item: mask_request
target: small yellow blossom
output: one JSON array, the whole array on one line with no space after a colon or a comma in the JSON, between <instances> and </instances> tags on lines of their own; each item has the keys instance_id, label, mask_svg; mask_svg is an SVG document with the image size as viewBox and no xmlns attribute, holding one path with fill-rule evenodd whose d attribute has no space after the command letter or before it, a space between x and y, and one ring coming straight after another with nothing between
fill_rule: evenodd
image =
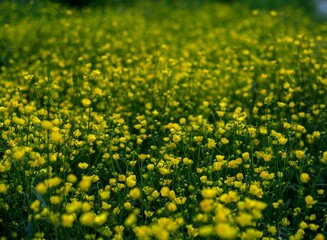
<instances>
[{"instance_id":1,"label":"small yellow blossom","mask_svg":"<svg viewBox=\"0 0 327 240\"><path fill-rule=\"evenodd\" d=\"M81 181L79 182L79 186L82 191L87 192L91 186L92 180L91 181L90 177L83 176Z\"/></svg>"},{"instance_id":2,"label":"small yellow blossom","mask_svg":"<svg viewBox=\"0 0 327 240\"><path fill-rule=\"evenodd\" d=\"M137 218L133 212L132 214L131 214L126 218L124 223L126 227L127 226L131 226L136 223L137 219Z\"/></svg>"},{"instance_id":3,"label":"small yellow blossom","mask_svg":"<svg viewBox=\"0 0 327 240\"><path fill-rule=\"evenodd\" d=\"M238 229L235 227L234 227L227 223L218 223L215 228L215 232L220 238L225 239L234 239L236 238L238 233Z\"/></svg>"},{"instance_id":4,"label":"small yellow blossom","mask_svg":"<svg viewBox=\"0 0 327 240\"><path fill-rule=\"evenodd\" d=\"M99 226L100 226L106 223L108 215L108 213L107 212L104 212L100 213L101 214L95 216L94 219L94 223Z\"/></svg>"},{"instance_id":5,"label":"small yellow blossom","mask_svg":"<svg viewBox=\"0 0 327 240\"><path fill-rule=\"evenodd\" d=\"M62 226L66 227L67 228L72 228L75 220L76 220L76 215L73 213L68 213L70 214L65 213L61 215L61 222Z\"/></svg>"},{"instance_id":6,"label":"small yellow blossom","mask_svg":"<svg viewBox=\"0 0 327 240\"><path fill-rule=\"evenodd\" d=\"M77 180L77 178L74 174L70 173L69 175L68 173L67 180L67 181L71 183L75 183Z\"/></svg>"},{"instance_id":7,"label":"small yellow blossom","mask_svg":"<svg viewBox=\"0 0 327 240\"><path fill-rule=\"evenodd\" d=\"M177 209L177 207L175 203L171 202L170 201L167 205L167 209L171 212L175 212Z\"/></svg>"},{"instance_id":8,"label":"small yellow blossom","mask_svg":"<svg viewBox=\"0 0 327 240\"><path fill-rule=\"evenodd\" d=\"M314 238L314 240L325 240L325 238L324 234L320 233L316 234L316 236Z\"/></svg>"},{"instance_id":9,"label":"small yellow blossom","mask_svg":"<svg viewBox=\"0 0 327 240\"><path fill-rule=\"evenodd\" d=\"M263 190L255 184L251 184L249 190L249 192L253 195L258 196L256 197L262 198L263 194Z\"/></svg>"},{"instance_id":10,"label":"small yellow blossom","mask_svg":"<svg viewBox=\"0 0 327 240\"><path fill-rule=\"evenodd\" d=\"M39 193L43 195L44 194L47 192L47 187L42 181L40 184L39 182L35 188Z\"/></svg>"},{"instance_id":11,"label":"small yellow blossom","mask_svg":"<svg viewBox=\"0 0 327 240\"><path fill-rule=\"evenodd\" d=\"M208 237L213 234L214 229L212 225L207 225L200 227L198 230L198 232L199 236L204 237Z\"/></svg>"},{"instance_id":12,"label":"small yellow blossom","mask_svg":"<svg viewBox=\"0 0 327 240\"><path fill-rule=\"evenodd\" d=\"M84 98L83 100L82 98L82 103L83 107L89 107L91 104L92 103L90 99Z\"/></svg>"},{"instance_id":13,"label":"small yellow blossom","mask_svg":"<svg viewBox=\"0 0 327 240\"><path fill-rule=\"evenodd\" d=\"M250 154L248 152L244 152L243 154L242 152L242 157L244 161L246 161L250 160Z\"/></svg>"},{"instance_id":14,"label":"small yellow blossom","mask_svg":"<svg viewBox=\"0 0 327 240\"><path fill-rule=\"evenodd\" d=\"M117 153L115 153L112 157L113 159L117 161L118 160L120 159L120 155Z\"/></svg>"},{"instance_id":15,"label":"small yellow blossom","mask_svg":"<svg viewBox=\"0 0 327 240\"><path fill-rule=\"evenodd\" d=\"M304 157L305 153L304 151L300 150L295 150L295 154L296 158L300 160Z\"/></svg>"},{"instance_id":16,"label":"small yellow blossom","mask_svg":"<svg viewBox=\"0 0 327 240\"><path fill-rule=\"evenodd\" d=\"M136 199L140 198L141 196L141 192L139 188L135 187L136 188L131 189L129 193L129 194L131 197L131 198L135 200Z\"/></svg>"},{"instance_id":17,"label":"small yellow blossom","mask_svg":"<svg viewBox=\"0 0 327 240\"><path fill-rule=\"evenodd\" d=\"M57 143L61 143L63 139L62 136L59 132L55 131L51 133L51 138L53 141L53 142Z\"/></svg>"},{"instance_id":18,"label":"small yellow blossom","mask_svg":"<svg viewBox=\"0 0 327 240\"><path fill-rule=\"evenodd\" d=\"M89 165L89 164L84 162L80 162L79 164L78 162L78 167L81 169L87 169Z\"/></svg>"},{"instance_id":19,"label":"small yellow blossom","mask_svg":"<svg viewBox=\"0 0 327 240\"><path fill-rule=\"evenodd\" d=\"M252 222L253 218L251 214L244 212L240 212L238 216L237 215L236 219L238 223L241 227L250 226L252 225Z\"/></svg>"},{"instance_id":20,"label":"small yellow blossom","mask_svg":"<svg viewBox=\"0 0 327 240\"><path fill-rule=\"evenodd\" d=\"M230 141L226 138L221 138L221 143L224 144L228 144L229 142Z\"/></svg>"},{"instance_id":21,"label":"small yellow blossom","mask_svg":"<svg viewBox=\"0 0 327 240\"><path fill-rule=\"evenodd\" d=\"M51 130L53 127L53 123L52 122L47 120L43 120L42 122L41 120L41 127L45 130Z\"/></svg>"},{"instance_id":22,"label":"small yellow blossom","mask_svg":"<svg viewBox=\"0 0 327 240\"><path fill-rule=\"evenodd\" d=\"M35 200L31 203L30 207L34 212L38 212L40 209L41 204L39 200Z\"/></svg>"},{"instance_id":23,"label":"small yellow blossom","mask_svg":"<svg viewBox=\"0 0 327 240\"><path fill-rule=\"evenodd\" d=\"M130 175L132 176L128 176L126 180L126 184L129 188L133 188L136 184L137 182L136 175Z\"/></svg>"},{"instance_id":24,"label":"small yellow blossom","mask_svg":"<svg viewBox=\"0 0 327 240\"><path fill-rule=\"evenodd\" d=\"M14 153L13 156L17 162L18 161L21 160L25 155L25 151L21 149L17 149Z\"/></svg>"},{"instance_id":25,"label":"small yellow blossom","mask_svg":"<svg viewBox=\"0 0 327 240\"><path fill-rule=\"evenodd\" d=\"M308 208L310 208L317 203L317 200L314 200L312 196L311 195L307 195L305 198L305 202Z\"/></svg>"},{"instance_id":26,"label":"small yellow blossom","mask_svg":"<svg viewBox=\"0 0 327 240\"><path fill-rule=\"evenodd\" d=\"M110 191L99 191L99 195L102 201L103 200L108 200L110 197Z\"/></svg>"},{"instance_id":27,"label":"small yellow blossom","mask_svg":"<svg viewBox=\"0 0 327 240\"><path fill-rule=\"evenodd\" d=\"M267 227L268 232L272 234L273 235L275 235L277 232L277 228L274 226L272 226L268 224Z\"/></svg>"},{"instance_id":28,"label":"small yellow blossom","mask_svg":"<svg viewBox=\"0 0 327 240\"><path fill-rule=\"evenodd\" d=\"M301 173L300 177L300 181L303 183L307 183L310 179L310 177L308 173Z\"/></svg>"},{"instance_id":29,"label":"small yellow blossom","mask_svg":"<svg viewBox=\"0 0 327 240\"><path fill-rule=\"evenodd\" d=\"M83 225L91 227L94 223L95 215L95 213L91 212L86 212L82 214L79 220L82 225L83 223Z\"/></svg>"},{"instance_id":30,"label":"small yellow blossom","mask_svg":"<svg viewBox=\"0 0 327 240\"><path fill-rule=\"evenodd\" d=\"M208 148L211 149L215 148L216 146L216 141L214 139L208 138Z\"/></svg>"},{"instance_id":31,"label":"small yellow blossom","mask_svg":"<svg viewBox=\"0 0 327 240\"><path fill-rule=\"evenodd\" d=\"M201 192L202 196L202 197L207 198L212 198L216 197L217 193L218 193L216 189L208 188L204 189L203 188Z\"/></svg>"},{"instance_id":32,"label":"small yellow blossom","mask_svg":"<svg viewBox=\"0 0 327 240\"><path fill-rule=\"evenodd\" d=\"M59 204L62 200L63 199L59 196L51 196L50 199L50 203L54 205L55 205Z\"/></svg>"},{"instance_id":33,"label":"small yellow blossom","mask_svg":"<svg viewBox=\"0 0 327 240\"><path fill-rule=\"evenodd\" d=\"M96 136L93 134L89 134L87 137L88 144L89 142L90 144L94 142L96 140Z\"/></svg>"}]
</instances>

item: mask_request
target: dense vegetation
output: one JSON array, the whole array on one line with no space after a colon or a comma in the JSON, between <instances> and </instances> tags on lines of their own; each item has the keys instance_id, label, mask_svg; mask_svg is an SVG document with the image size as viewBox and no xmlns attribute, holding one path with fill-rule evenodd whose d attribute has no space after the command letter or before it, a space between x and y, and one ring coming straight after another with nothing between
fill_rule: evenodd
<instances>
[{"instance_id":1,"label":"dense vegetation","mask_svg":"<svg viewBox=\"0 0 327 240\"><path fill-rule=\"evenodd\" d=\"M313 22L299 10L250 10L239 4L228 5L211 1L195 7L164 2L138 2L128 7L71 9L53 2L21 5L6 0L0 4L0 132L0 235L5 239L19 238L36 239L202 239L325 239L327 212L327 142L326 129L327 77L326 48L327 26Z\"/></svg>"}]
</instances>

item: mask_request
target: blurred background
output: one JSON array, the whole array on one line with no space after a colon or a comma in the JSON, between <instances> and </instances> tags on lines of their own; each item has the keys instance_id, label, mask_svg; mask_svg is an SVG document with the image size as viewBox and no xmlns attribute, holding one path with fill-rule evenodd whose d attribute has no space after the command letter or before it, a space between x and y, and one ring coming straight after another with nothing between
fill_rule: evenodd
<instances>
[{"instance_id":1,"label":"blurred background","mask_svg":"<svg viewBox=\"0 0 327 240\"><path fill-rule=\"evenodd\" d=\"M232 4L237 3L243 4L248 6L252 8L265 8L272 9L282 8L288 6L299 7L304 9L308 11L312 11L317 7L322 11L326 11L327 5L327 0L151 0L154 1L162 1L173 4L185 3L193 5L195 4L199 5L208 2L223 2ZM143 0L0 0L0 2L7 1L17 2L23 4L34 3L48 1L58 2L62 4L68 5L74 7L96 6L113 5L130 5L137 2L141 2Z\"/></svg>"},{"instance_id":2,"label":"blurred background","mask_svg":"<svg viewBox=\"0 0 327 240\"><path fill-rule=\"evenodd\" d=\"M254 9L258 9L277 10L285 8L298 8L309 15L314 17L316 19L323 20L327 19L327 0L148 0L155 2L163 2L174 6L193 7L199 7L204 4L210 2L222 2L228 4L241 4L249 8ZM65 5L69 7L77 8L92 7L102 7L106 6L119 7L128 7L141 2L145 0L0 0L0 15L1 13L1 2L14 2L23 5L35 5L44 4L47 2L53 2Z\"/></svg>"}]
</instances>

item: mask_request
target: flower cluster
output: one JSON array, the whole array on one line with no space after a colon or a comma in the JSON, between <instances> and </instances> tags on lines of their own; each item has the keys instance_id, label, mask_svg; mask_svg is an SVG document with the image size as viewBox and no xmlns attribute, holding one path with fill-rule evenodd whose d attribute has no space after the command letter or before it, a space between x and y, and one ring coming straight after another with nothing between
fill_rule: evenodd
<instances>
[{"instance_id":1,"label":"flower cluster","mask_svg":"<svg viewBox=\"0 0 327 240\"><path fill-rule=\"evenodd\" d=\"M327 137L326 133L327 103L326 25L313 22L297 10L274 11L252 10L209 2L198 8L176 7L162 3L143 2L121 11L112 8L71 10L50 2L36 10L26 7L28 11L37 13L19 18L16 4L5 2L0 4L13 14L0 19L5 25L0 31L0 47L5 50L0 55L0 227L0 239L27 237L31 239L205 239L325 239L327 215L326 209L327 197Z\"/></svg>"}]
</instances>

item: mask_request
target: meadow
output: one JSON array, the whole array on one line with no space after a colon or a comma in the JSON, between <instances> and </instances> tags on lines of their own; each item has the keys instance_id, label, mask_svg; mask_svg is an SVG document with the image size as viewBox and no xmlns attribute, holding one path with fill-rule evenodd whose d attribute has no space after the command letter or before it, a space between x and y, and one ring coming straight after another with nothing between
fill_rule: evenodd
<instances>
[{"instance_id":1,"label":"meadow","mask_svg":"<svg viewBox=\"0 0 327 240\"><path fill-rule=\"evenodd\" d=\"M327 238L327 134L327 25L322 22L315 22L299 9L286 8L278 10L250 9L240 5L209 2L200 6L190 7L182 4L144 1L124 7L91 8L73 9L49 2L20 6L10 1L0 2L0 235L0 239L215 239L309 239L322 240Z\"/></svg>"}]
</instances>

